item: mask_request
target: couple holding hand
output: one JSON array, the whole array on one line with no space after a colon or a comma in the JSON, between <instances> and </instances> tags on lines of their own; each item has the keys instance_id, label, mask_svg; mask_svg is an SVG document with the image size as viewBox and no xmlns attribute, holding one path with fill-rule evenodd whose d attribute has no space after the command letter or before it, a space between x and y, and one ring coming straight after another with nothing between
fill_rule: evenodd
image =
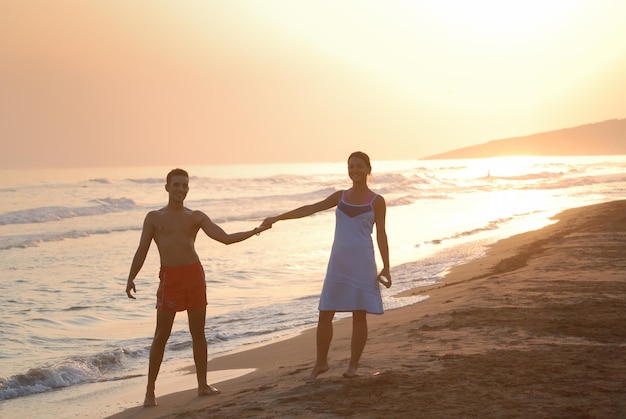
<instances>
[{"instance_id":1,"label":"couple holding hand","mask_svg":"<svg viewBox=\"0 0 626 419\"><path fill-rule=\"evenodd\" d=\"M157 324L150 352L148 382L144 407L156 405L155 384L176 312L187 310L197 375L199 396L216 394L220 391L206 382L207 348L204 329L207 304L204 273L194 246L196 234L201 228L208 237L225 244L237 243L268 229L278 221L301 218L336 207L336 222L334 240L319 303L319 316L317 330L317 356L316 363L308 379L312 380L329 369L327 358L333 334L332 322L335 312L353 312L351 355L347 370L342 375L347 378L356 376L360 358L367 340L367 313L384 314L379 283L389 288L391 284L388 243L385 226L386 206L384 198L370 190L366 182L371 172L371 163L367 154L357 151L348 157L348 173L353 185L350 189L336 191L322 201L297 208L274 217L267 217L260 226L250 231L228 234L203 212L187 209L183 203L189 189L189 176L183 169L174 169L167 176L165 188L169 195L168 205L162 209L149 212L145 218L139 245L132 262L126 288L127 297L135 299L131 292L135 290L134 279L142 267L152 240L157 244L161 262L160 283L157 293ZM377 272L372 234L375 224L378 249L384 266Z\"/></svg>"}]
</instances>

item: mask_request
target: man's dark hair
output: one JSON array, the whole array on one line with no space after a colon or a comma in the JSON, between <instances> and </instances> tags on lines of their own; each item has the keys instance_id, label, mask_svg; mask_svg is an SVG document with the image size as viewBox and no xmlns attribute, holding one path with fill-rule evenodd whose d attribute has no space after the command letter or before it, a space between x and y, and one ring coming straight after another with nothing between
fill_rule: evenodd
<instances>
[{"instance_id":1,"label":"man's dark hair","mask_svg":"<svg viewBox=\"0 0 626 419\"><path fill-rule=\"evenodd\" d=\"M166 183L168 186L173 176L184 176L188 178L189 177L188 172L184 170L179 168L175 168L168 173L166 179Z\"/></svg>"}]
</instances>

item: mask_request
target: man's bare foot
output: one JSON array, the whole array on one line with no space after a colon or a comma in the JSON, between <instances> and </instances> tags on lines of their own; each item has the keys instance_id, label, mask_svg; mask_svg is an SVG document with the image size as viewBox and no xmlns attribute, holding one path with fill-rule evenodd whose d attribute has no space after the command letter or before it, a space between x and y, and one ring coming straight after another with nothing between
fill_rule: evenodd
<instances>
[{"instance_id":1,"label":"man's bare foot","mask_svg":"<svg viewBox=\"0 0 626 419\"><path fill-rule=\"evenodd\" d=\"M357 371L357 369L352 367L348 367L348 369L343 373L343 377L346 378L353 378L358 376Z\"/></svg>"},{"instance_id":2,"label":"man's bare foot","mask_svg":"<svg viewBox=\"0 0 626 419\"><path fill-rule=\"evenodd\" d=\"M317 376L328 371L329 369L328 365L326 364L320 366L316 365L313 369L310 375L307 379L306 381L313 381L315 380Z\"/></svg>"},{"instance_id":3,"label":"man's bare foot","mask_svg":"<svg viewBox=\"0 0 626 419\"><path fill-rule=\"evenodd\" d=\"M198 396L206 396L215 395L221 393L221 391L211 385L206 386L208 387L202 389L198 389Z\"/></svg>"},{"instance_id":4,"label":"man's bare foot","mask_svg":"<svg viewBox=\"0 0 626 419\"><path fill-rule=\"evenodd\" d=\"M157 406L157 404L155 394L154 392L147 392L144 400L143 407L152 407Z\"/></svg>"}]
</instances>

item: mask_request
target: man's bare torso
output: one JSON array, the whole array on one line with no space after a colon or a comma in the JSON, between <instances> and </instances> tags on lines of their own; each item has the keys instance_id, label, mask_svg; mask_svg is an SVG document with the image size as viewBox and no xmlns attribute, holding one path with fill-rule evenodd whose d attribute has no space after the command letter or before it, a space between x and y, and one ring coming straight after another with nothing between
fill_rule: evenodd
<instances>
[{"instance_id":1,"label":"man's bare torso","mask_svg":"<svg viewBox=\"0 0 626 419\"><path fill-rule=\"evenodd\" d=\"M201 226L202 218L200 211L194 211L184 207L177 209L165 207L149 213L148 220L153 229L153 238L158 248L161 261L161 266L184 266L193 264L199 260L194 245L195 239Z\"/></svg>"}]
</instances>

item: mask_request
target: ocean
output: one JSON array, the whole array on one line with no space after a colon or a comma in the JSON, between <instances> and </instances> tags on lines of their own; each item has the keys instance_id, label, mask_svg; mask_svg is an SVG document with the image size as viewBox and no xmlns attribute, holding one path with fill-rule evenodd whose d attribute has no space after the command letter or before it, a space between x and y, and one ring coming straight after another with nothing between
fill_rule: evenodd
<instances>
[{"instance_id":1,"label":"ocean","mask_svg":"<svg viewBox=\"0 0 626 419\"><path fill-rule=\"evenodd\" d=\"M145 387L149 351L155 323L155 295L158 284L159 259L154 243L137 280L137 300L126 298L125 284L146 212L166 205L165 175L173 167L152 167L31 170L0 170L0 307L0 416L7 417L35 406L45 409L45 417L88 416L57 401L133 382L141 395ZM418 303L428 295L408 298L395 297L402 291L438 282L451 267L484 256L487 246L500 239L552 223L551 217L564 209L626 198L626 156L598 156L590 157L534 157L425 161L374 161L370 187L385 197L387 204L387 228L394 286L383 290L385 310ZM302 219L279 222L270 230L241 243L225 246L199 233L196 246L206 273L208 299L206 332L210 358L291 336L316 325L318 300L334 232L334 211L330 210ZM229 233L252 229L268 216L321 200L336 190L351 187L345 161L324 163L184 167L191 175L186 206L204 212ZM159 379L193 363L186 316L182 312L176 318ZM130 404L118 403L99 407L97 416L105 416L141 403L141 399ZM195 376L189 376L190 389L195 386Z\"/></svg>"}]
</instances>

